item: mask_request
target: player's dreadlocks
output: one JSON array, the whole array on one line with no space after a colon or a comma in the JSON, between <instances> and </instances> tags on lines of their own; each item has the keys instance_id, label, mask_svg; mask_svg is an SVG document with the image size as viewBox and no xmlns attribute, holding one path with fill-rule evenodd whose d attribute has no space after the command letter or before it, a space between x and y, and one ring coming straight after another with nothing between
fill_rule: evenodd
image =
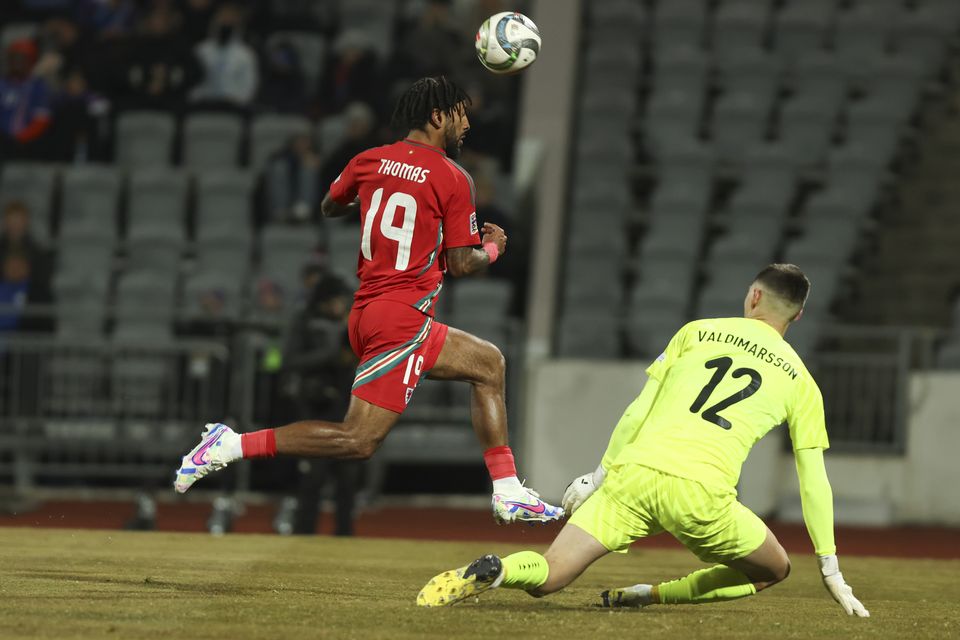
<instances>
[{"instance_id":1,"label":"player's dreadlocks","mask_svg":"<svg viewBox=\"0 0 960 640\"><path fill-rule=\"evenodd\" d=\"M443 76L423 78L415 82L399 99L392 116L392 127L404 133L413 129L424 129L430 121L433 111L439 110L451 116L460 103L471 104L471 99L460 86Z\"/></svg>"}]
</instances>

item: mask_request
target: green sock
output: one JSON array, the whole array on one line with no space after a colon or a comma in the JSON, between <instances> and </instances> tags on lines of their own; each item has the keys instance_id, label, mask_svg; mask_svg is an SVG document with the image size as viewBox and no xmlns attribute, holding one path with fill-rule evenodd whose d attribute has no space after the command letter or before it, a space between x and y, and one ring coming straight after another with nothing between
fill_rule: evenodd
<instances>
[{"instance_id":1,"label":"green sock","mask_svg":"<svg viewBox=\"0 0 960 640\"><path fill-rule=\"evenodd\" d=\"M696 571L683 578L658 585L659 599L660 604L696 604L731 600L755 594L756 588L750 579L740 572L723 565L718 565L713 567Z\"/></svg>"},{"instance_id":2,"label":"green sock","mask_svg":"<svg viewBox=\"0 0 960 640\"><path fill-rule=\"evenodd\" d=\"M523 551L504 557L502 561L504 572L504 576L500 586L510 588L525 590L535 589L545 583L549 574L549 566L545 558L541 554L531 551Z\"/></svg>"}]
</instances>

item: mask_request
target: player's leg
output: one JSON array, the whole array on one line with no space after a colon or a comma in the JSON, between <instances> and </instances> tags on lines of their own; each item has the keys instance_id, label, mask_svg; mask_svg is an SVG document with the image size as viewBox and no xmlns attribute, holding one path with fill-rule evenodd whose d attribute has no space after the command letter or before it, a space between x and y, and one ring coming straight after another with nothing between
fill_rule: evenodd
<instances>
[{"instance_id":1,"label":"player's leg","mask_svg":"<svg viewBox=\"0 0 960 640\"><path fill-rule=\"evenodd\" d=\"M173 485L178 492L184 493L198 480L240 459L271 457L282 454L305 457L321 457L355 459L365 459L370 457L399 418L400 413L377 406L354 395L343 422L312 420L301 421L280 427L239 434L224 424L208 424L198 444L182 460Z\"/></svg>"},{"instance_id":2,"label":"player's leg","mask_svg":"<svg viewBox=\"0 0 960 640\"><path fill-rule=\"evenodd\" d=\"M484 450L484 458L493 482L492 508L497 522L546 522L563 518L563 510L542 501L536 493L522 486L518 478L512 452L508 446L507 417L505 402L505 360L499 349L491 343L450 326L437 356L427 375L430 379L463 381L471 384L471 417L473 428Z\"/></svg>"},{"instance_id":3,"label":"player's leg","mask_svg":"<svg viewBox=\"0 0 960 640\"><path fill-rule=\"evenodd\" d=\"M465 566L439 574L429 581L417 597L420 606L443 606L452 604L487 590L499 587L523 590L538 598L563 589L583 573L591 564L611 551L625 551L634 540L662 531L658 524L650 518L644 507L646 486L632 483L639 477L631 469L625 482L619 483L620 469L613 471L608 478L614 477L611 486L621 487L632 486L634 495L624 496L629 507L610 493L605 484L577 510L545 553L524 551L501 558L494 555L486 555Z\"/></svg>"},{"instance_id":4,"label":"player's leg","mask_svg":"<svg viewBox=\"0 0 960 640\"><path fill-rule=\"evenodd\" d=\"M672 480L665 512L665 528L702 560L715 565L692 573L679 579L655 585L643 584L603 592L601 596L604 606L645 606L651 604L695 604L726 601L749 596L785 578L789 572L789 561L778 541L760 519L731 495L727 497L714 495L698 483L677 478Z\"/></svg>"}]
</instances>

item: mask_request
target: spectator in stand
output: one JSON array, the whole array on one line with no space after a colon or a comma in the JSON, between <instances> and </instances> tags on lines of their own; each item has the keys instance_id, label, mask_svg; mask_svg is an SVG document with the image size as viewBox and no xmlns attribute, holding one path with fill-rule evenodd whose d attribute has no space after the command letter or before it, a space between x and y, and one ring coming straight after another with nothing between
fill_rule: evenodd
<instances>
[{"instance_id":1,"label":"spectator in stand","mask_svg":"<svg viewBox=\"0 0 960 640\"><path fill-rule=\"evenodd\" d=\"M324 163L320 178L321 182L321 191L325 192L354 156L367 149L378 145L378 140L374 130L376 122L375 114L369 106L361 102L354 102L347 107L344 113L346 121L346 131L344 139L329 155Z\"/></svg>"},{"instance_id":2,"label":"spectator in stand","mask_svg":"<svg viewBox=\"0 0 960 640\"><path fill-rule=\"evenodd\" d=\"M243 41L244 19L243 9L234 4L223 4L217 12L212 22L208 38L196 47L196 52L204 71L204 79L191 95L192 101L221 104L237 107L248 107L256 94L259 79L256 52Z\"/></svg>"},{"instance_id":3,"label":"spectator in stand","mask_svg":"<svg viewBox=\"0 0 960 640\"><path fill-rule=\"evenodd\" d=\"M283 366L284 392L294 398L299 419L335 419L346 411L349 405L356 361L348 340L346 326L352 302L352 287L331 271L321 270L303 308L295 314L284 347ZM321 490L328 479L335 480L335 513L334 536L348 536L353 534L354 509L363 462L352 460L301 460L298 465L300 479L292 530L296 534L316 534Z\"/></svg>"},{"instance_id":4,"label":"spectator in stand","mask_svg":"<svg viewBox=\"0 0 960 640\"><path fill-rule=\"evenodd\" d=\"M384 92L381 81L377 56L371 45L368 37L364 32L357 30L346 30L339 36L334 44L334 54L328 63L323 82L320 97L323 110L328 113L338 113L349 104L356 101L364 102L379 111L381 97Z\"/></svg>"},{"instance_id":5,"label":"spectator in stand","mask_svg":"<svg viewBox=\"0 0 960 640\"><path fill-rule=\"evenodd\" d=\"M51 89L58 92L61 88L61 82L65 74L65 69L70 66L76 67L84 65L85 48L81 42L79 26L74 22L61 17L56 17L45 22L41 28L38 38L40 45L40 56L33 70L33 75L42 77Z\"/></svg>"},{"instance_id":6,"label":"spectator in stand","mask_svg":"<svg viewBox=\"0 0 960 640\"><path fill-rule=\"evenodd\" d=\"M110 64L118 65L117 91L107 93L116 96L119 109L155 109L175 111L183 107L190 89L201 79L201 68L180 28L182 17L169 2L157 2L139 23L137 35L125 41L116 43Z\"/></svg>"},{"instance_id":7,"label":"spectator in stand","mask_svg":"<svg viewBox=\"0 0 960 640\"><path fill-rule=\"evenodd\" d=\"M437 75L457 75L456 71L464 66L467 59L464 50L472 56L472 48L463 47L463 39L460 32L452 20L450 10L451 0L429 0L420 16L418 24L405 32L396 60L400 75L419 77Z\"/></svg>"},{"instance_id":8,"label":"spectator in stand","mask_svg":"<svg viewBox=\"0 0 960 640\"><path fill-rule=\"evenodd\" d=\"M78 67L71 67L65 72L61 90L54 102L54 123L52 131L53 149L52 159L69 163L79 163L105 160L108 154L110 125L109 120L111 105L104 97L90 90L83 70Z\"/></svg>"},{"instance_id":9,"label":"spectator in stand","mask_svg":"<svg viewBox=\"0 0 960 640\"><path fill-rule=\"evenodd\" d=\"M258 103L270 111L285 113L302 113L306 107L305 81L299 52L289 41L280 40L269 43L266 48L263 61L263 78L260 88Z\"/></svg>"},{"instance_id":10,"label":"spectator in stand","mask_svg":"<svg viewBox=\"0 0 960 640\"><path fill-rule=\"evenodd\" d=\"M16 40L8 46L6 53L6 76L0 78L0 158L40 159L47 155L49 143L47 133L51 125L50 92L46 82L41 78L30 75L37 59L37 47L31 40Z\"/></svg>"},{"instance_id":11,"label":"spectator in stand","mask_svg":"<svg viewBox=\"0 0 960 640\"><path fill-rule=\"evenodd\" d=\"M271 221L303 222L310 218L319 206L318 184L320 165L320 158L310 135L297 135L292 138L285 147L274 154L269 160L267 170L267 189Z\"/></svg>"},{"instance_id":12,"label":"spectator in stand","mask_svg":"<svg viewBox=\"0 0 960 640\"><path fill-rule=\"evenodd\" d=\"M13 201L6 205L0 228L0 264L2 279L0 286L0 305L14 305L17 311L4 310L0 315L0 328L7 331L51 331L53 322L51 315L29 313L23 317L22 308L26 305L44 305L52 303L53 298L50 283L51 272L49 254L32 236L29 229L29 209L23 202Z\"/></svg>"}]
</instances>

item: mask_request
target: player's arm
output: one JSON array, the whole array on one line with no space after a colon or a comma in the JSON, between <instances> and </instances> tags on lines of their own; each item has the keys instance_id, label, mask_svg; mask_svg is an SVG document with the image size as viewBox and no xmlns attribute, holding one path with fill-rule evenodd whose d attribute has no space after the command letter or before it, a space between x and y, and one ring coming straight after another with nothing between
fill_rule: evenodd
<instances>
[{"instance_id":1,"label":"player's arm","mask_svg":"<svg viewBox=\"0 0 960 640\"><path fill-rule=\"evenodd\" d=\"M468 276L483 270L505 252L507 238L503 229L496 225L488 223L482 227L483 234L482 241L483 249L478 249L472 246L460 246L446 249L446 262L447 272L456 277Z\"/></svg>"},{"instance_id":2,"label":"player's arm","mask_svg":"<svg viewBox=\"0 0 960 640\"><path fill-rule=\"evenodd\" d=\"M579 477L569 484L563 497L563 505L567 514L571 515L602 483L608 470L625 447L635 441L656 401L661 386L661 382L672 364L682 351L687 333L687 325L674 335L664 351L647 369L648 379L640 394L628 407L616 425L600 464L594 471Z\"/></svg>"},{"instance_id":3,"label":"player's arm","mask_svg":"<svg viewBox=\"0 0 960 640\"><path fill-rule=\"evenodd\" d=\"M342 217L354 214L359 214L360 210L360 201L358 196L352 201L346 204L341 204L332 197L329 191L325 196L321 204L321 212L324 218L331 218Z\"/></svg>"},{"instance_id":4,"label":"player's arm","mask_svg":"<svg viewBox=\"0 0 960 640\"><path fill-rule=\"evenodd\" d=\"M847 585L839 568L834 535L833 495L824 464L823 451L829 446L825 427L822 396L812 381L798 395L796 405L788 418L793 444L801 498L803 518L814 547L825 588L848 615L868 617L869 613L854 595L851 587Z\"/></svg>"},{"instance_id":5,"label":"player's arm","mask_svg":"<svg viewBox=\"0 0 960 640\"><path fill-rule=\"evenodd\" d=\"M336 179L332 182L328 191L321 203L321 213L323 217L328 218L343 217L348 215L360 213L359 186L357 182L355 169L357 157L355 156L347 165Z\"/></svg>"}]
</instances>

